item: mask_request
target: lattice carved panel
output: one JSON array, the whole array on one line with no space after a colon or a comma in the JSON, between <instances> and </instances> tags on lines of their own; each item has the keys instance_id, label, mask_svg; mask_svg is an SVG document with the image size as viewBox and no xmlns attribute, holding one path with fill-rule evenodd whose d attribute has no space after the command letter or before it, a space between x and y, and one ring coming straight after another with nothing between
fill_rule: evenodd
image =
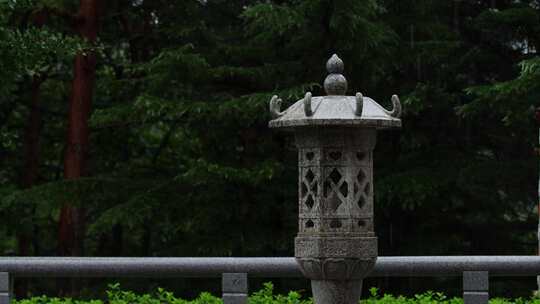
<instances>
[{"instance_id":1,"label":"lattice carved panel","mask_svg":"<svg viewBox=\"0 0 540 304\"><path fill-rule=\"evenodd\" d=\"M320 180L317 168L313 167L304 167L306 168L301 168L300 173L299 189L300 211L302 213L309 213L313 211L318 208L318 204L320 200L319 187Z\"/></svg>"},{"instance_id":2,"label":"lattice carved panel","mask_svg":"<svg viewBox=\"0 0 540 304\"><path fill-rule=\"evenodd\" d=\"M353 180L353 191L352 195L354 208L358 210L362 213L369 213L370 204L367 204L371 201L372 189L372 183L369 174L366 169L361 167L357 167Z\"/></svg>"},{"instance_id":3,"label":"lattice carved panel","mask_svg":"<svg viewBox=\"0 0 540 304\"><path fill-rule=\"evenodd\" d=\"M374 145L374 133L367 132L363 134L347 131L331 132L324 130L316 131L303 133L304 137L297 137L297 144L299 148L299 208L300 214L299 229L301 233L327 235L333 235L341 233L356 233L367 236L373 235L372 219L373 215L372 164L372 149Z\"/></svg>"}]
</instances>

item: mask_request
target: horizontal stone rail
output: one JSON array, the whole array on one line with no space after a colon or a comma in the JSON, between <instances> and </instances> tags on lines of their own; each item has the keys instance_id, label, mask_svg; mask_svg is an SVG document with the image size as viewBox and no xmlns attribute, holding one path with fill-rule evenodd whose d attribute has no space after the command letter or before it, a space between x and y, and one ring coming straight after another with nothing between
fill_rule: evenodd
<instances>
[{"instance_id":1,"label":"horizontal stone rail","mask_svg":"<svg viewBox=\"0 0 540 304\"><path fill-rule=\"evenodd\" d=\"M0 257L0 304L9 303L14 278L19 277L182 277L222 277L224 304L243 304L247 302L248 286L248 277L304 277L294 258L288 257L220 258L222 257L204 258L183 257L175 258L161 257L157 258L135 257ZM536 276L540 274L540 256L396 256L392 257L378 257L374 270L370 273L369 277L444 276L463 276L464 304L486 304L489 298L489 276Z\"/></svg>"},{"instance_id":2,"label":"horizontal stone rail","mask_svg":"<svg viewBox=\"0 0 540 304\"><path fill-rule=\"evenodd\" d=\"M303 277L293 257L275 257L231 258L213 257L209 258L187 257L170 258L164 257L141 258L137 257L0 257L0 272L6 272L18 277L220 277L224 273L246 273L251 277ZM405 256L385 257L378 257L376 265L369 277L381 277L388 276L397 277L420 276L462 276L464 271L488 271L491 276L535 276L540 274L540 256Z\"/></svg>"}]
</instances>

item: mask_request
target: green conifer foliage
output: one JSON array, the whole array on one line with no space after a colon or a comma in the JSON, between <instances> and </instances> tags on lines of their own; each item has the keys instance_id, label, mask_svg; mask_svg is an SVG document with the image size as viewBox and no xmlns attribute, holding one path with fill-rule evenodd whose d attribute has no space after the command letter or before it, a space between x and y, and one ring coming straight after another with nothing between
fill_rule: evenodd
<instances>
[{"instance_id":1,"label":"green conifer foliage","mask_svg":"<svg viewBox=\"0 0 540 304\"><path fill-rule=\"evenodd\" d=\"M539 6L537 1L293 0L251 1L244 0L170 1L108 0L98 42L93 46L77 39L63 13L77 6L76 1L2 1L0 20L0 207L3 217L1 251L14 251L16 231L33 227L32 253L40 256L54 253L58 213L63 200L77 201L87 208L86 255L191 256L291 256L296 228L297 173L296 154L292 136L269 131L268 100L277 93L287 107L309 91L323 96L321 85L326 75L324 64L330 55L337 52L345 63L345 75L349 82L349 96L359 91L390 108L390 95L399 94L404 105L403 130L380 134L375 157L375 191L377 227L381 255L482 254L536 254L537 157L532 153L537 137L531 109L539 105ZM62 164L73 53L93 47L99 54L92 115L88 177L75 181L62 180ZM32 75L47 73L41 88L44 112L38 185L22 190L17 179L21 167L22 135L28 111ZM48 11L49 19L43 28L32 27L26 19L42 9ZM410 284L406 289L412 293L425 286Z\"/></svg>"}]
</instances>

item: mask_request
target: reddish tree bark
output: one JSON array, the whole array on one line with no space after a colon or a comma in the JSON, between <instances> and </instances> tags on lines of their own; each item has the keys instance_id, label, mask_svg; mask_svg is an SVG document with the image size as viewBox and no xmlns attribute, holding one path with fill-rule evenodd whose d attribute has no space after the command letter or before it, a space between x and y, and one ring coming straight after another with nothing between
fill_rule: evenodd
<instances>
[{"instance_id":1,"label":"reddish tree bark","mask_svg":"<svg viewBox=\"0 0 540 304\"><path fill-rule=\"evenodd\" d=\"M42 113L40 108L41 102L41 85L46 79L48 75L37 75L32 78L31 89L30 111L25 128L23 145L24 153L24 165L20 180L20 184L21 188L26 189L33 187L37 181L39 170L40 148L39 142L42 126ZM25 231L18 231L17 238L18 256L27 256L31 254L30 246L34 228L31 224ZM45 10L39 10L30 17L32 25L40 29L46 23L48 15ZM27 292L27 280L19 280L15 288L16 297L25 297Z\"/></svg>"},{"instance_id":2,"label":"reddish tree bark","mask_svg":"<svg viewBox=\"0 0 540 304\"><path fill-rule=\"evenodd\" d=\"M32 80L31 89L31 95L30 112L25 129L24 142L24 165L20 182L21 188L26 189L30 188L36 184L39 170L39 163L40 155L39 142L42 126L42 114L40 109L41 97L41 92L40 87L45 77L34 76ZM18 256L26 256L30 255L30 247L32 236L33 228L31 225L25 230L18 231L17 236ZM18 297L25 297L27 292L27 281L20 279L15 287L15 292Z\"/></svg>"},{"instance_id":3,"label":"reddish tree bark","mask_svg":"<svg viewBox=\"0 0 540 304\"><path fill-rule=\"evenodd\" d=\"M24 147L24 172L21 183L23 188L31 188L35 183L38 175L39 159L39 137L41 132L42 122L42 117L40 108L41 98L41 93L40 86L44 79L43 77L35 76L32 81L31 88L31 97L30 114L25 128Z\"/></svg>"},{"instance_id":4,"label":"reddish tree bark","mask_svg":"<svg viewBox=\"0 0 540 304\"><path fill-rule=\"evenodd\" d=\"M42 125L42 114L40 109L41 99L41 92L40 87L47 77L47 75L37 75L32 78L31 89L30 111L28 119L25 127L23 149L24 149L24 165L21 177L20 184L23 189L31 188L35 184L38 175L40 150L39 147L39 141ZM24 256L29 254L29 235L21 232L18 236L18 254ZM35 27L40 28L47 22L47 14L44 9L34 13L31 17L31 22Z\"/></svg>"},{"instance_id":5,"label":"reddish tree bark","mask_svg":"<svg viewBox=\"0 0 540 304\"><path fill-rule=\"evenodd\" d=\"M92 51L88 51L84 54L78 54L75 59L74 68L74 76L70 101L68 125L64 161L64 179L77 179L86 175L86 164L89 142L89 130L88 121L90 113L95 79L96 56ZM72 256L83 255L83 241L85 212L83 206L76 206L71 202L66 202L61 211L59 223L58 250L59 255ZM97 38L100 5L99 0L80 0L79 9L75 19L75 27L80 36L92 44Z\"/></svg>"}]
</instances>

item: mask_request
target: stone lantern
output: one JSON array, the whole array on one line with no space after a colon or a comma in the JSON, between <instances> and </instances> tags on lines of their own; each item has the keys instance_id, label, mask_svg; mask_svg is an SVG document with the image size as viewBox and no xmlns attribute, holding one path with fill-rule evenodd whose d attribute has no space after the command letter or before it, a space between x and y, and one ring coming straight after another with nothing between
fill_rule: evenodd
<instances>
[{"instance_id":1,"label":"stone lantern","mask_svg":"<svg viewBox=\"0 0 540 304\"><path fill-rule=\"evenodd\" d=\"M304 98L298 101L284 111L280 111L281 100L277 96L273 96L270 102L270 111L274 119L269 122L270 128L280 128L294 132L299 155L298 197L299 211L299 231L295 241L295 257L304 275L311 280L312 290L316 304L357 304L361 294L362 281L374 267L377 257L377 238L374 232L373 195L373 151L376 141L376 130L401 127L401 105L397 95L392 96L393 111L386 110L372 99L358 93L354 96L345 96L347 89L347 81L342 74L344 67L343 62L337 55L333 55L325 65L329 74L323 83L327 96L313 97L309 91Z\"/></svg>"}]
</instances>

